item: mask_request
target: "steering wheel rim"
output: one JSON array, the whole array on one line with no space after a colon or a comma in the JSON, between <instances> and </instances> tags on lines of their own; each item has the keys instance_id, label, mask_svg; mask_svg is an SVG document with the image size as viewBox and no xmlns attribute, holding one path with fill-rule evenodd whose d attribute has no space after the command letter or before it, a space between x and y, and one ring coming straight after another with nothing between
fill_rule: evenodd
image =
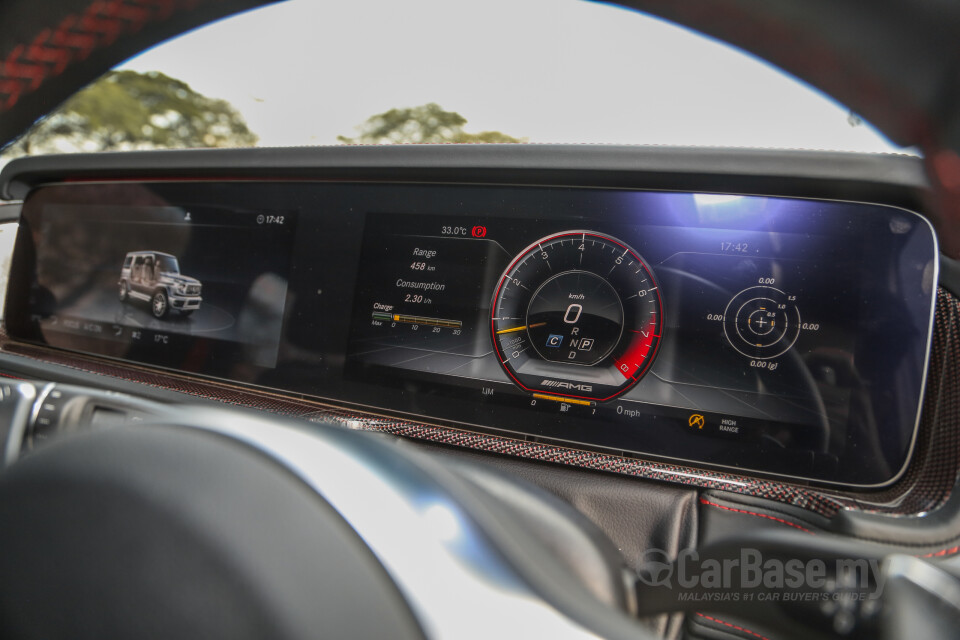
<instances>
[{"instance_id":1,"label":"steering wheel rim","mask_svg":"<svg viewBox=\"0 0 960 640\"><path fill-rule=\"evenodd\" d=\"M521 633L577 637L644 638L645 632L627 612L626 601L601 602L488 496L422 454L389 444L373 434L348 431L339 426L287 423L237 412L197 407L174 411L157 422L63 436L0 472L0 521L17 523L0 531L0 549L16 549L16 554L0 553L0 604L9 614L0 616L0 634L7 637L75 637L144 635L143 603L155 600L159 609L172 611L170 621L145 629L162 638L186 630L190 619L180 611L177 584L192 584L200 594L207 588L223 609L215 619L243 621L227 627L229 637L311 638L322 625L330 636L396 637L475 637ZM155 588L140 558L151 558L158 543L153 531L182 531L178 553L194 560L181 571L168 553L166 588ZM56 614L62 599L42 596L56 582L58 594L73 593L72 618ZM78 505L98 504L103 518L82 518ZM80 554L73 529L81 529L88 544ZM58 560L37 569L36 559L46 554ZM609 578L625 588L617 565ZM265 521L255 513L265 505L271 507ZM130 606L114 608L110 593ZM304 536L305 531L322 529L326 535ZM332 569L324 565L332 558L342 561ZM44 544L37 544L37 531L45 531ZM334 594L328 604L316 594ZM239 625L252 635L234 635ZM356 601L372 610L358 612ZM363 596L344 601L343 593ZM111 557L113 547L126 552ZM303 560L291 567L290 556Z\"/></svg>"}]
</instances>

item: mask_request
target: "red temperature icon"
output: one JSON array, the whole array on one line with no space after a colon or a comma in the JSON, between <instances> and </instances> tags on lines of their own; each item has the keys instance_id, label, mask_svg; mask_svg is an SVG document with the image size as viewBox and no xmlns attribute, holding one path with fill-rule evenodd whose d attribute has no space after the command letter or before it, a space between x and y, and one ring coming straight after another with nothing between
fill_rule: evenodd
<instances>
[{"instance_id":1,"label":"red temperature icon","mask_svg":"<svg viewBox=\"0 0 960 640\"><path fill-rule=\"evenodd\" d=\"M486 236L487 231L486 227L477 225L473 227L471 232L473 237L478 238L482 238Z\"/></svg>"}]
</instances>

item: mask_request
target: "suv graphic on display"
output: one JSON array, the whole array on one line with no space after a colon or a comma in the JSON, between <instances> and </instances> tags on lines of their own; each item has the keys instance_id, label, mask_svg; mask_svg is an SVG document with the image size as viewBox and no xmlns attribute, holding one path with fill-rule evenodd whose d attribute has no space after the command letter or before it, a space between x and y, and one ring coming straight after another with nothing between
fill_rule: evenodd
<instances>
[{"instance_id":1,"label":"suv graphic on display","mask_svg":"<svg viewBox=\"0 0 960 640\"><path fill-rule=\"evenodd\" d=\"M136 251L127 254L122 267L119 285L119 300L126 303L131 298L149 302L153 316L160 319L167 316L171 308L186 316L198 309L202 301L200 280L181 274L176 256L156 251Z\"/></svg>"}]
</instances>

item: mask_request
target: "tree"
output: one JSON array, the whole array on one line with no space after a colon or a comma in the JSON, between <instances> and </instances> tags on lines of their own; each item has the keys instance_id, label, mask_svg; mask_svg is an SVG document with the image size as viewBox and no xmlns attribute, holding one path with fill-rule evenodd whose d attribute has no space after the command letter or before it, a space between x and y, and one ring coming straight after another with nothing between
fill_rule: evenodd
<instances>
[{"instance_id":1,"label":"tree","mask_svg":"<svg viewBox=\"0 0 960 640\"><path fill-rule=\"evenodd\" d=\"M409 144L464 143L519 143L527 141L496 131L486 131L478 133L469 133L462 130L468 121L457 112L447 111L435 103L410 108L394 109L372 116L364 123L357 128L359 135L353 138L338 135L338 140L345 144Z\"/></svg>"},{"instance_id":2,"label":"tree","mask_svg":"<svg viewBox=\"0 0 960 640\"><path fill-rule=\"evenodd\" d=\"M76 94L55 111L32 127L26 134L5 151L4 155L13 156L59 152L174 148L254 146L258 139L248 128L242 116L227 101L206 97L196 92L185 83L158 72L111 71Z\"/></svg>"}]
</instances>

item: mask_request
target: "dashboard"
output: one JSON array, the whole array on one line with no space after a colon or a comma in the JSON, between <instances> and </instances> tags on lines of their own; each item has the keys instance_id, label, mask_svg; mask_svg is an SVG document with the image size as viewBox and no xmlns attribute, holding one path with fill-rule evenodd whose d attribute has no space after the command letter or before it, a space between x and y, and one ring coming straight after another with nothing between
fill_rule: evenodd
<instances>
[{"instance_id":1,"label":"dashboard","mask_svg":"<svg viewBox=\"0 0 960 640\"><path fill-rule=\"evenodd\" d=\"M888 486L904 472L917 436L936 296L938 253L934 231L921 215L898 206L852 200L637 188L245 179L187 180L94 180L47 184L33 190L24 203L7 302L6 329L13 339L72 352L126 361L384 413L578 448L850 488Z\"/></svg>"}]
</instances>

